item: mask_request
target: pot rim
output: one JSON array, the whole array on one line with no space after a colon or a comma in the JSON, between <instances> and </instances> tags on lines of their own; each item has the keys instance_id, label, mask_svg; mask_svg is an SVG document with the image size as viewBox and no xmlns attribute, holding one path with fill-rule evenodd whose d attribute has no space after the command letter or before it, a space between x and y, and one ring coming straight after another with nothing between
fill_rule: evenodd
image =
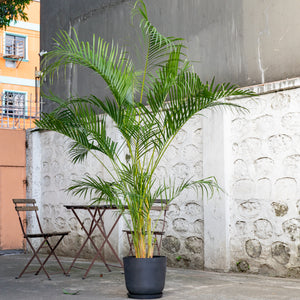
<instances>
[{"instance_id":1,"label":"pot rim","mask_svg":"<svg viewBox=\"0 0 300 300\"><path fill-rule=\"evenodd\" d=\"M126 256L122 258L124 259L143 259L150 260L155 259L166 258L166 256L162 255L156 255L151 258L138 258L134 256Z\"/></svg>"}]
</instances>

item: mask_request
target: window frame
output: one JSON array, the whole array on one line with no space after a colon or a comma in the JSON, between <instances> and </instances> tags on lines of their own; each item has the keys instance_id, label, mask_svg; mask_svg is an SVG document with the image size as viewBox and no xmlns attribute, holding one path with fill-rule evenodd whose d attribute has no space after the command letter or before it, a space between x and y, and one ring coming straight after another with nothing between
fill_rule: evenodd
<instances>
[{"instance_id":1,"label":"window frame","mask_svg":"<svg viewBox=\"0 0 300 300\"><path fill-rule=\"evenodd\" d=\"M21 34L10 32L4 32L4 43L3 47L4 47L3 51L3 55L9 55L6 52L6 41L7 35L11 36L20 37L25 39L25 55L22 59L22 61L28 61L28 36L23 34ZM19 60L18 59L6 57L5 59L12 60L14 61Z\"/></svg>"},{"instance_id":2,"label":"window frame","mask_svg":"<svg viewBox=\"0 0 300 300\"><path fill-rule=\"evenodd\" d=\"M10 117L18 118L23 117L27 117L28 115L28 94L26 91L21 91L13 90L3 89L2 94L2 115ZM12 93L20 94L24 94L24 113L22 114L17 114L13 112L13 113L11 116L10 113L5 111L9 111L9 106L6 106L6 103L5 94L9 92Z\"/></svg>"}]
</instances>

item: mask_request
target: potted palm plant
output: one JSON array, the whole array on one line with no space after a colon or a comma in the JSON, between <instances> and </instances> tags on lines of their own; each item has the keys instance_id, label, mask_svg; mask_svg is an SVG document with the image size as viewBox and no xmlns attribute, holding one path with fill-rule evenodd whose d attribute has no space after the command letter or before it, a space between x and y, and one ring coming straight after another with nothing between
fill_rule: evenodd
<instances>
[{"instance_id":1,"label":"potted palm plant","mask_svg":"<svg viewBox=\"0 0 300 300\"><path fill-rule=\"evenodd\" d=\"M150 213L151 207L156 199L168 199L169 203L187 188L194 188L210 195L218 188L215 178L195 179L187 178L177 185L171 178L158 183L155 176L155 172L173 139L185 124L195 115L205 109L235 104L229 103L226 96L253 95L250 91L241 90L236 85L226 84L202 83L184 54L183 39L163 36L149 21L145 4L139 0L135 4L132 10L132 15L139 18L139 28L143 37L144 55L143 69L136 69L133 61L125 49L93 37L92 43L80 41L74 30L72 39L67 32L60 32L55 41L56 47L43 57L43 75L53 78L57 71L69 64L76 64L86 67L104 79L112 96L103 100L93 95L79 98L62 99L53 95L48 98L58 103L58 107L52 112L44 115L36 123L39 128L56 131L68 137L73 141L70 147L70 155L74 163L84 160L89 152L95 156L111 176L110 181L97 177L84 176L68 188L73 194L92 198L93 203L108 202L118 206L122 212L125 205L128 209L135 253L135 257L124 258L125 278L129 297L142 298L161 298L166 272L166 258L153 256L154 247L153 228ZM122 138L121 142L114 140L107 129L108 122L112 122ZM100 155L105 155L109 160L101 160Z\"/></svg>"}]
</instances>

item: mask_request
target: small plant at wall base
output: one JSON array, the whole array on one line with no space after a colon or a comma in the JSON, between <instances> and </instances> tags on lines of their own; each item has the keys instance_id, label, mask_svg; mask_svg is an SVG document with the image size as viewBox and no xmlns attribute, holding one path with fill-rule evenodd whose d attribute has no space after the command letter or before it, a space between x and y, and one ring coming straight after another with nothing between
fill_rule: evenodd
<instances>
[{"instance_id":1,"label":"small plant at wall base","mask_svg":"<svg viewBox=\"0 0 300 300\"><path fill-rule=\"evenodd\" d=\"M62 99L53 95L49 98L58 103L59 107L49 114L44 114L41 120L35 123L41 128L56 131L70 138L73 142L69 149L73 163L83 161L89 152L95 156L111 176L111 180L104 180L99 177L84 176L81 180L77 180L69 189L73 194L91 198L94 203L106 202L117 205L122 210L123 205L127 205L132 224L131 230L136 258L152 259L154 246L153 228L150 211L155 199L166 199L170 202L181 194L185 189L192 188L211 196L218 186L214 177L199 179L187 178L178 184L171 178L159 183L155 176L155 171L175 136L190 119L204 109L220 106L238 106L227 101L226 96L253 95L250 91L241 90L236 85L226 84L202 83L184 54L183 39L163 36L149 21L145 4L141 1L136 1L131 15L138 18L144 48L142 52L144 58L143 69L137 69L125 49L106 42L102 39L93 37L92 43L79 41L77 34L73 30L74 38L69 37L68 32L60 32L55 40L56 48L46 54L43 60L43 75L52 78L60 68L64 68L69 64L77 64L90 69L104 79L112 95L110 98L100 99L93 95L81 98ZM122 138L121 142L113 140L106 128L111 120ZM103 154L109 159L109 165L102 158ZM103 112L100 116L99 111Z\"/></svg>"},{"instance_id":2,"label":"small plant at wall base","mask_svg":"<svg viewBox=\"0 0 300 300\"><path fill-rule=\"evenodd\" d=\"M239 260L236 264L238 271L243 272L248 272L246 271L250 270L250 268L249 263L245 260Z\"/></svg>"}]
</instances>

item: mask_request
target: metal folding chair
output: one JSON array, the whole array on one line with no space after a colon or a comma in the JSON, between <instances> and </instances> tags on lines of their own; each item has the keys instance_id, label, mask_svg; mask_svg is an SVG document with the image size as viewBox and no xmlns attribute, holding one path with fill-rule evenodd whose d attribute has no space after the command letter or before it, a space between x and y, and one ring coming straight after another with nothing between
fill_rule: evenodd
<instances>
[{"instance_id":1,"label":"metal folding chair","mask_svg":"<svg viewBox=\"0 0 300 300\"><path fill-rule=\"evenodd\" d=\"M163 199L164 200L155 200L153 205L151 208L152 211L157 211L162 212L163 216L162 217L162 227L158 230L153 231L153 235L155 240L154 243L154 248L156 248L158 256L159 254L160 256L160 251L162 242L162 238L165 233L166 218L166 214L169 208L168 203L167 205L167 200ZM126 233L129 246L129 253L130 255L134 255L134 247L132 238L132 234L131 230L126 229L128 230L123 230L124 233Z\"/></svg>"},{"instance_id":2,"label":"metal folding chair","mask_svg":"<svg viewBox=\"0 0 300 300\"><path fill-rule=\"evenodd\" d=\"M56 249L64 237L70 233L68 232L43 232L37 211L38 211L38 207L34 204L37 202L33 199L13 199L13 202L18 215L23 235L32 251L33 251L33 255L21 273L15 278L17 279L21 277L32 262L35 257L40 265L39 269L35 273L37 276L42 269L50 281L51 279L48 273L45 268L45 265L51 256L53 255L58 263L64 274L66 275L65 271L55 252ZM35 214L40 232L38 233L33 233L27 234L26 229L22 221L21 212L34 212ZM45 259L42 262L38 255L40 250L45 247L49 249L50 251ZM43 239L39 246L35 249L32 244L31 240L36 238ZM51 243L53 242L48 239L52 237L58 237L58 241Z\"/></svg>"}]
</instances>

